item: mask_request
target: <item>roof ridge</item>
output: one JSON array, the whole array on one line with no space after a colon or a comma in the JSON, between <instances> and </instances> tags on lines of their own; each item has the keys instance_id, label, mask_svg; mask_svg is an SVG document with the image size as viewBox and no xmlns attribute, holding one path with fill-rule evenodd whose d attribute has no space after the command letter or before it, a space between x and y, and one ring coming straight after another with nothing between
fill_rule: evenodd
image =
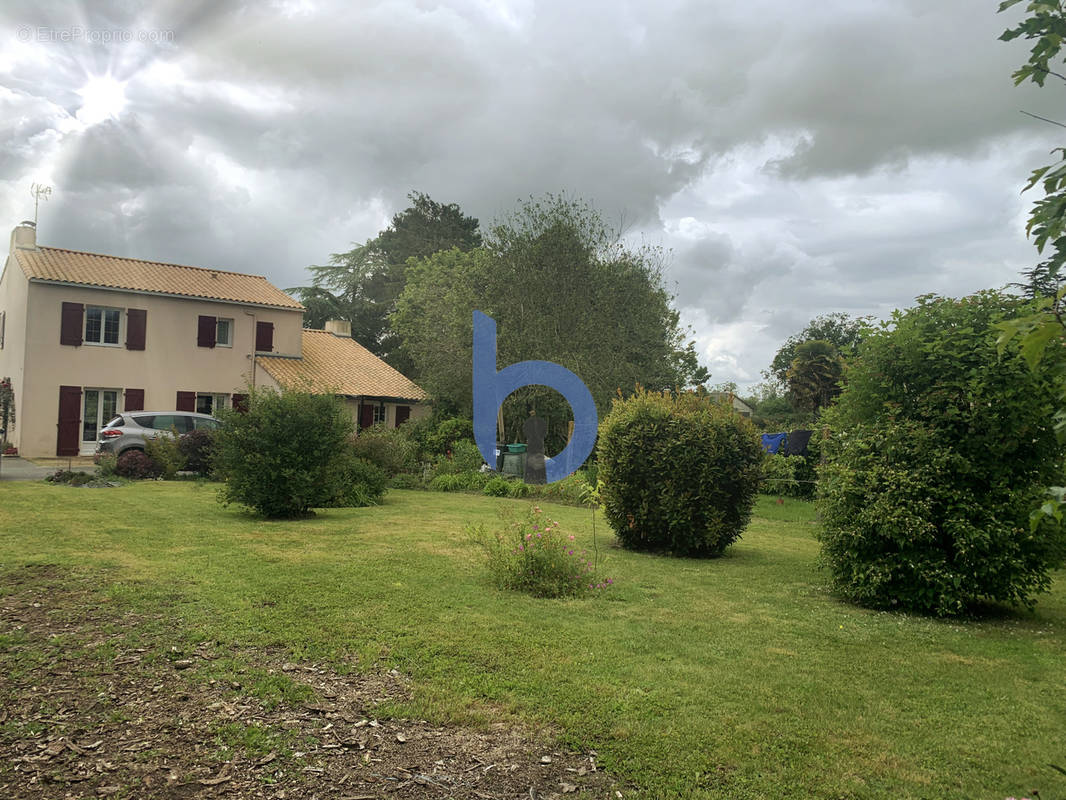
<instances>
[{"instance_id":1,"label":"roof ridge","mask_svg":"<svg viewBox=\"0 0 1066 800\"><path fill-rule=\"evenodd\" d=\"M48 246L38 246L36 250L47 250L78 254L125 261L195 270L256 278L263 280L268 280L266 276L216 268L166 262L100 253L89 251L83 251L66 248L60 248Z\"/></svg>"}]
</instances>

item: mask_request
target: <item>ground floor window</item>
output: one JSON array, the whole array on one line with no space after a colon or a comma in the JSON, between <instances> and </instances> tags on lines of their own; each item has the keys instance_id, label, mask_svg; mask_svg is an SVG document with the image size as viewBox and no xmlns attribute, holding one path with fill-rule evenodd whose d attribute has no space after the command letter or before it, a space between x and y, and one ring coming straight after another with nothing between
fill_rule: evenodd
<instances>
[{"instance_id":1,"label":"ground floor window","mask_svg":"<svg viewBox=\"0 0 1066 800\"><path fill-rule=\"evenodd\" d=\"M118 408L119 389L97 389L85 388L83 394L82 425L81 443L84 450L95 451L99 432L104 425L116 415Z\"/></svg>"},{"instance_id":2,"label":"ground floor window","mask_svg":"<svg viewBox=\"0 0 1066 800\"><path fill-rule=\"evenodd\" d=\"M384 424L386 420L386 406L382 403L374 404L373 421L374 424Z\"/></svg>"},{"instance_id":3,"label":"ground floor window","mask_svg":"<svg viewBox=\"0 0 1066 800\"><path fill-rule=\"evenodd\" d=\"M225 394L198 393L196 399L196 405L195 409L197 413L212 414L219 410L227 407L229 395Z\"/></svg>"}]
</instances>

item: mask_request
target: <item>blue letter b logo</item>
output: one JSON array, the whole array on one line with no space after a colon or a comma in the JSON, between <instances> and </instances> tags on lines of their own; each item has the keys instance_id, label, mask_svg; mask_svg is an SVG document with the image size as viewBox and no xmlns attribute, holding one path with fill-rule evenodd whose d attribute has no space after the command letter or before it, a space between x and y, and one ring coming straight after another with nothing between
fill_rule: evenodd
<instances>
[{"instance_id":1,"label":"blue letter b logo","mask_svg":"<svg viewBox=\"0 0 1066 800\"><path fill-rule=\"evenodd\" d=\"M490 317L478 311L473 311L473 401L475 441L483 458L490 464L495 465L496 420L498 412L505 398L518 388L531 385L542 385L556 390L567 400L574 414L574 430L570 442L556 457L545 459L545 477L548 483L561 480L579 468L592 451L597 436L598 416L592 396L582 381L571 371L555 363L537 360L515 363L497 372L496 324Z\"/></svg>"}]
</instances>

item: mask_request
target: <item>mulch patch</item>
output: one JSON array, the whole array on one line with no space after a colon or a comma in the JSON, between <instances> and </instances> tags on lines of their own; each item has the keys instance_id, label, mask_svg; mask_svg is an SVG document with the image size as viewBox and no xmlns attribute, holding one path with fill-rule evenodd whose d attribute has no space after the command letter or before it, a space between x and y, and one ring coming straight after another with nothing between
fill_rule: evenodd
<instances>
[{"instance_id":1,"label":"mulch patch","mask_svg":"<svg viewBox=\"0 0 1066 800\"><path fill-rule=\"evenodd\" d=\"M0 574L0 798L249 798L359 800L386 798L480 799L621 798L625 788L597 768L595 751L580 753L560 748L550 735L501 722L483 729L435 725L424 720L381 718L375 711L382 703L401 701L411 696L405 677L396 671L344 676L325 665L289 663L275 654L244 650L237 655L260 675L273 676L306 700L267 702L246 693L238 681L209 679L211 661L236 654L209 641L185 652L168 644L163 617L144 617L116 607L99 592L100 577L80 576L59 567L35 566Z\"/></svg>"}]
</instances>

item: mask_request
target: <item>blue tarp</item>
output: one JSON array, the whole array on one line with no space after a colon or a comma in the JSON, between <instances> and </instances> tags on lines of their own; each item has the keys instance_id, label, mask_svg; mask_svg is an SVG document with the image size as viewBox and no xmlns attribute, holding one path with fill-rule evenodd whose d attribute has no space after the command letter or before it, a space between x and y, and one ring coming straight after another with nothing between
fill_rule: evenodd
<instances>
[{"instance_id":1,"label":"blue tarp","mask_svg":"<svg viewBox=\"0 0 1066 800\"><path fill-rule=\"evenodd\" d=\"M788 434L784 432L780 433L762 434L761 439L761 443L764 450L772 454L776 454L782 446L787 443Z\"/></svg>"}]
</instances>

